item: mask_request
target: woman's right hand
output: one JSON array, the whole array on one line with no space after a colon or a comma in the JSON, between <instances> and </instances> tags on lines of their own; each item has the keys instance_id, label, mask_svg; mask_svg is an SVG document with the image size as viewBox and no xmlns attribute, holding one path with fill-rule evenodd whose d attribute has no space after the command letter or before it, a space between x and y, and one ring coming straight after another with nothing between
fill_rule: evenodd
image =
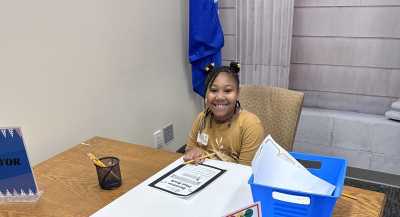
<instances>
[{"instance_id":1,"label":"woman's right hand","mask_svg":"<svg viewBox=\"0 0 400 217\"><path fill-rule=\"evenodd\" d=\"M206 152L200 148L196 147L192 147L188 149L187 149L184 156L183 155L183 159L186 163L186 161L194 160L194 162L192 163L197 164L201 163L205 160L203 159L198 159L200 158L206 154Z\"/></svg>"}]
</instances>

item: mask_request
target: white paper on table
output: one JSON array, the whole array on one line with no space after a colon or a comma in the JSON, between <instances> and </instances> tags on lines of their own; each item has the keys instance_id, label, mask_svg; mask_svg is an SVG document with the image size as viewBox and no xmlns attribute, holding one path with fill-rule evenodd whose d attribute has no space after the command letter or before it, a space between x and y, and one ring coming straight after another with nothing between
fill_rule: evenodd
<instances>
[{"instance_id":1,"label":"white paper on table","mask_svg":"<svg viewBox=\"0 0 400 217\"><path fill-rule=\"evenodd\" d=\"M254 183L257 184L290 190L323 195L332 195L335 188L335 186L324 180L312 174L284 149L276 143L270 135L268 135L260 146L252 162L252 167L254 178Z\"/></svg>"}]
</instances>

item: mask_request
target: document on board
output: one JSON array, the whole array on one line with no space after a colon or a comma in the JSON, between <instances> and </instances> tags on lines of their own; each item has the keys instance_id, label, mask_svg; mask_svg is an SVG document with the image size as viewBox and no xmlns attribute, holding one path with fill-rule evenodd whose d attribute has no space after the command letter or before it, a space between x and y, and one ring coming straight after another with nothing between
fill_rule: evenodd
<instances>
[{"instance_id":1,"label":"document on board","mask_svg":"<svg viewBox=\"0 0 400 217\"><path fill-rule=\"evenodd\" d=\"M178 196L185 197L190 196L194 194L204 188L211 183L225 172L226 170L222 169L212 166L204 164L192 165L194 164L181 164L165 174L153 182L148 185L153 187L172 194Z\"/></svg>"},{"instance_id":2,"label":"document on board","mask_svg":"<svg viewBox=\"0 0 400 217\"><path fill-rule=\"evenodd\" d=\"M331 195L335 189L335 186L328 182L314 175L310 172L291 155L284 149L276 143L270 135L268 135L259 148L252 162L252 168L254 176L254 183L264 185L291 190L324 195Z\"/></svg>"}]
</instances>

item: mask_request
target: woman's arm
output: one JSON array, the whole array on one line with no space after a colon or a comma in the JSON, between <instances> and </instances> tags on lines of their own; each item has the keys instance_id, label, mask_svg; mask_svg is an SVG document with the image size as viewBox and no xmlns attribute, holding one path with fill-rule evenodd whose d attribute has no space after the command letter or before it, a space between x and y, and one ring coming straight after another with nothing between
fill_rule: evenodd
<instances>
[{"instance_id":1,"label":"woman's arm","mask_svg":"<svg viewBox=\"0 0 400 217\"><path fill-rule=\"evenodd\" d=\"M192 160L200 158L204 153L205 155L205 151L198 146L197 139L197 135L199 132L201 124L201 122L203 118L203 113L200 113L197 117L193 123L192 128L189 134L187 141L185 153L183 160L186 161ZM196 163L200 163L205 160L201 160L194 162Z\"/></svg>"},{"instance_id":2,"label":"woman's arm","mask_svg":"<svg viewBox=\"0 0 400 217\"><path fill-rule=\"evenodd\" d=\"M258 149L264 138L264 129L261 122L257 117L258 116L253 115L253 116L247 119L246 120L243 124L242 137L242 142L240 151L239 156L239 163L242 164L246 165L250 165L256 152Z\"/></svg>"}]
</instances>

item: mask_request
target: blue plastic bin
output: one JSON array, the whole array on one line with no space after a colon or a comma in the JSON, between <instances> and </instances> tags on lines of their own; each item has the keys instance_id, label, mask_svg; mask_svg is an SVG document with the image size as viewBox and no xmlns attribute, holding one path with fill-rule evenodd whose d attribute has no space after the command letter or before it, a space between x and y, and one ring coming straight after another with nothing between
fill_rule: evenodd
<instances>
[{"instance_id":1,"label":"blue plastic bin","mask_svg":"<svg viewBox=\"0 0 400 217\"><path fill-rule=\"evenodd\" d=\"M336 186L335 190L331 196L326 196L296 191L288 190L255 184L253 181L253 176L250 177L248 182L250 185L254 202L260 201L261 204L262 216L267 217L329 217L332 215L336 201L341 195L345 177L347 165L347 161L345 159L308 154L296 152L289 153L295 158L300 161L317 162L320 164L320 168L307 168L311 173ZM287 198L295 198L291 202L285 201L281 199L280 195L284 195ZM303 203L297 203L298 199L302 199ZM308 200L309 204L305 203L303 202Z\"/></svg>"}]
</instances>

